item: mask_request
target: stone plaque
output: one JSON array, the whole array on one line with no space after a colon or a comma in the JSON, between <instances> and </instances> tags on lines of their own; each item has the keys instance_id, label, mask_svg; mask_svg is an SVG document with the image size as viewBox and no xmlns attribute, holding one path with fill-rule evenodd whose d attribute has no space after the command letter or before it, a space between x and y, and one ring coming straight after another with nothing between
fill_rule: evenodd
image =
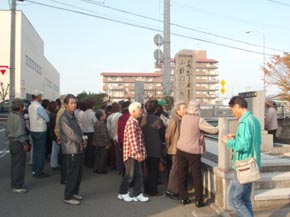
<instances>
[{"instance_id":1,"label":"stone plaque","mask_svg":"<svg viewBox=\"0 0 290 217\"><path fill-rule=\"evenodd\" d=\"M144 102L144 82L142 81L135 81L135 101L140 102L142 105Z\"/></svg>"},{"instance_id":2,"label":"stone plaque","mask_svg":"<svg viewBox=\"0 0 290 217\"><path fill-rule=\"evenodd\" d=\"M176 62L175 66L174 97L175 102L181 100L182 100L188 103L189 101L193 99L195 94L194 95L195 87L194 89L195 83L195 78L194 74L195 66L195 57L193 52L188 50L183 50L179 52L178 52L175 57Z\"/></svg>"},{"instance_id":3,"label":"stone plaque","mask_svg":"<svg viewBox=\"0 0 290 217\"><path fill-rule=\"evenodd\" d=\"M265 111L264 104L265 98L264 91L253 91L251 92L245 92L239 93L239 96L244 98L247 101L248 105L248 110L253 113L253 114L259 121L261 125L261 128L264 129L264 109Z\"/></svg>"}]
</instances>

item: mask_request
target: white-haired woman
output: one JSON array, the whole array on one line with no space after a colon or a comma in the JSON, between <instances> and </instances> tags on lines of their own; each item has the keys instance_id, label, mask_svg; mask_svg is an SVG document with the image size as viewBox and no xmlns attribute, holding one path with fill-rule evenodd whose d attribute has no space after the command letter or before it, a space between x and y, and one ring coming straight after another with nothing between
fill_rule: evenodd
<instances>
[{"instance_id":1,"label":"white-haired woman","mask_svg":"<svg viewBox=\"0 0 290 217\"><path fill-rule=\"evenodd\" d=\"M142 115L141 104L137 102L132 102L129 106L129 110L130 116L125 126L123 142L123 159L126 171L119 189L118 199L122 200L126 202L137 201L145 202L149 200L149 198L144 196L142 192L143 176L141 164L146 158L146 153L142 131L139 125L138 120ZM133 199L129 194L128 190L133 180L134 180L133 195Z\"/></svg>"},{"instance_id":2,"label":"white-haired woman","mask_svg":"<svg viewBox=\"0 0 290 217\"><path fill-rule=\"evenodd\" d=\"M167 148L167 167L169 174L168 180L168 184L166 194L169 198L173 199L177 198L178 194L177 182L177 178L176 173L177 175L176 158L176 148L177 142L179 138L180 132L181 118L185 115L186 111L186 102L184 101L179 101L177 102L176 102L173 109L172 110L172 114L170 119L169 120L165 135L165 140Z\"/></svg>"},{"instance_id":3,"label":"white-haired woman","mask_svg":"<svg viewBox=\"0 0 290 217\"><path fill-rule=\"evenodd\" d=\"M203 133L215 134L218 132L218 128L213 126L208 123L202 118L200 116L200 101L195 100L191 100L188 105L186 114L182 118L180 129L180 135L177 144L177 151L176 156L177 164L178 188L179 198L181 199L181 203L185 205L192 202L188 198L187 190L186 186L188 166L192 174L195 192L195 203L197 208L201 207L206 205L203 201L203 190L201 168L201 154L205 151L205 147L200 143L200 139Z\"/></svg>"}]
</instances>

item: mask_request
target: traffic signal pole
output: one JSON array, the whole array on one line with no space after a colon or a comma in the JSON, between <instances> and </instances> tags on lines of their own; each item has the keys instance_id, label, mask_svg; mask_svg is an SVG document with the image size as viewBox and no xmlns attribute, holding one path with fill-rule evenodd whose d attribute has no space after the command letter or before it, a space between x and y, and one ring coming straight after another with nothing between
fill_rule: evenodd
<instances>
[{"instance_id":1,"label":"traffic signal pole","mask_svg":"<svg viewBox=\"0 0 290 217\"><path fill-rule=\"evenodd\" d=\"M170 80L171 72L170 59L171 61L170 54L170 0L164 0L164 43L163 47L164 51L164 59L163 75L163 83L164 95L170 95Z\"/></svg>"},{"instance_id":2,"label":"traffic signal pole","mask_svg":"<svg viewBox=\"0 0 290 217\"><path fill-rule=\"evenodd\" d=\"M9 88L9 100L11 100L15 99L15 43L16 27L15 29L16 23L16 0L12 0L11 5L11 23L10 42L10 75Z\"/></svg>"}]
</instances>

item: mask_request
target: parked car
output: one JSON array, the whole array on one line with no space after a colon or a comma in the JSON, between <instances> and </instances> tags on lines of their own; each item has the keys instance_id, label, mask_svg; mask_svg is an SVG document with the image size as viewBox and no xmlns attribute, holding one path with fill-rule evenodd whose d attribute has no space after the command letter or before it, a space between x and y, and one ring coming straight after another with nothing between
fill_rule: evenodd
<instances>
[{"instance_id":1,"label":"parked car","mask_svg":"<svg viewBox=\"0 0 290 217\"><path fill-rule=\"evenodd\" d=\"M9 111L11 107L11 101L9 100L5 100L1 102L0 103L0 113L9 113ZM27 109L30 103L30 101L25 99L24 100L24 106L25 108L23 109Z\"/></svg>"}]
</instances>

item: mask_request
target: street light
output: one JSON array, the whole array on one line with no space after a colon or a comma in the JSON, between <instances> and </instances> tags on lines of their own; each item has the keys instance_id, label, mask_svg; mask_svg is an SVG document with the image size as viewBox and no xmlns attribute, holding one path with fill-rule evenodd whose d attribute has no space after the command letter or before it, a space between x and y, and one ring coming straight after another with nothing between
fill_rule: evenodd
<instances>
[{"instance_id":1,"label":"street light","mask_svg":"<svg viewBox=\"0 0 290 217\"><path fill-rule=\"evenodd\" d=\"M263 33L256 30L251 30L253 31L248 31L244 33L249 34L253 32L256 32L262 35L263 41L263 46L262 44L263 50L263 89L266 96L266 81L264 69L266 64L265 55L265 35Z\"/></svg>"}]
</instances>

